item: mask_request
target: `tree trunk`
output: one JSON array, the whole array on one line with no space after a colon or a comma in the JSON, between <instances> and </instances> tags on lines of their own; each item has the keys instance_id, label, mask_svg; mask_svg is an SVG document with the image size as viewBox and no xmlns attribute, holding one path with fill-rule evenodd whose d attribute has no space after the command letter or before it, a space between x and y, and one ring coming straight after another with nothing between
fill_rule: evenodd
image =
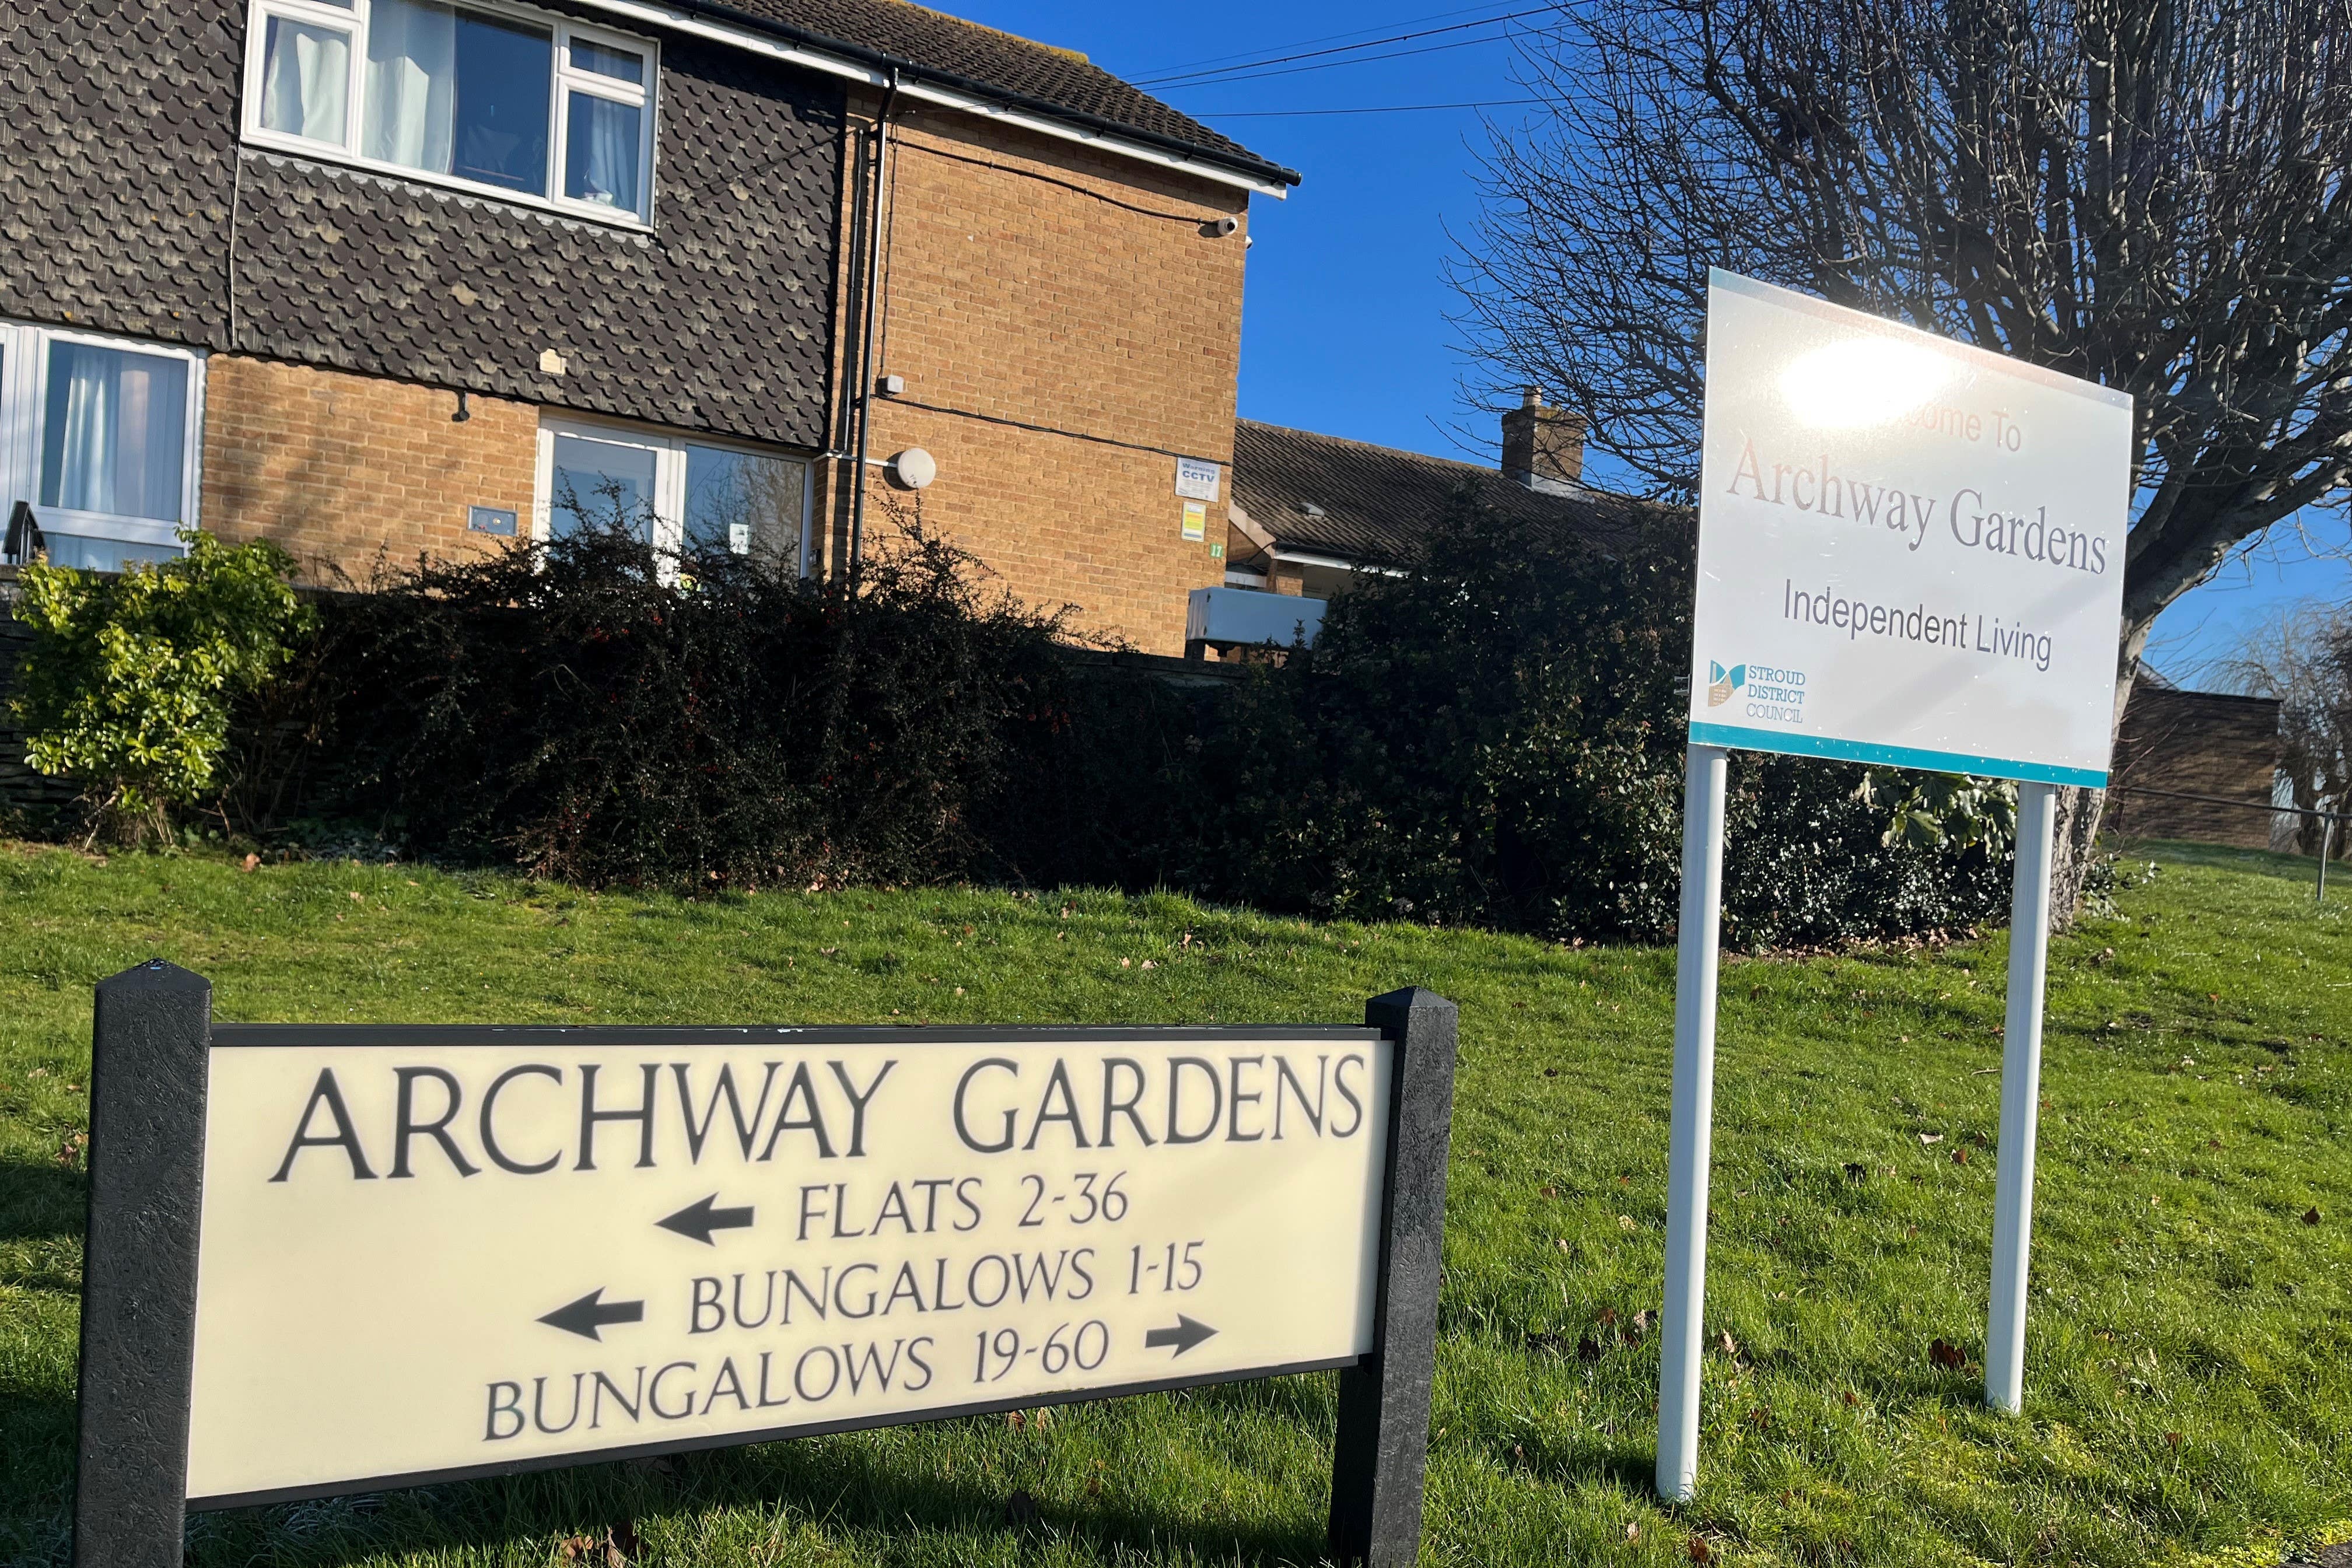
<instances>
[{"instance_id":1,"label":"tree trunk","mask_svg":"<svg viewBox=\"0 0 2352 1568\"><path fill-rule=\"evenodd\" d=\"M2105 791L2062 785L2054 802L2051 905L2053 931L2070 930L2080 911L2083 890L2093 862L2097 835L2103 819ZM2111 724L2111 745L2118 739L2136 679L2140 658L2153 624L2128 629L2121 642Z\"/></svg>"}]
</instances>

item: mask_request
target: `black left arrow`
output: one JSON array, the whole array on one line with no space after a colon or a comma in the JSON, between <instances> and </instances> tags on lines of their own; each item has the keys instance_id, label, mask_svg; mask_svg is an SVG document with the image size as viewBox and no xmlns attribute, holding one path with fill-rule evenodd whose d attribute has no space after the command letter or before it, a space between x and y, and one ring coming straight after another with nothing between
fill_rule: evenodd
<instances>
[{"instance_id":1,"label":"black left arrow","mask_svg":"<svg viewBox=\"0 0 2352 1568\"><path fill-rule=\"evenodd\" d=\"M1146 1348L1157 1348L1169 1345L1174 1346L1174 1355L1179 1356L1215 1334L1218 1331L1180 1313L1177 1324L1171 1328L1148 1330L1145 1338Z\"/></svg>"},{"instance_id":2,"label":"black left arrow","mask_svg":"<svg viewBox=\"0 0 2352 1568\"><path fill-rule=\"evenodd\" d=\"M644 1304L643 1300L602 1302L603 1287L541 1318L537 1321L580 1336L600 1341L602 1326L643 1321Z\"/></svg>"},{"instance_id":3,"label":"black left arrow","mask_svg":"<svg viewBox=\"0 0 2352 1568\"><path fill-rule=\"evenodd\" d=\"M711 1246L712 1232L722 1229L750 1227L754 1222L754 1209L751 1206L716 1208L717 1194L713 1194L682 1210L656 1222L658 1226Z\"/></svg>"}]
</instances>

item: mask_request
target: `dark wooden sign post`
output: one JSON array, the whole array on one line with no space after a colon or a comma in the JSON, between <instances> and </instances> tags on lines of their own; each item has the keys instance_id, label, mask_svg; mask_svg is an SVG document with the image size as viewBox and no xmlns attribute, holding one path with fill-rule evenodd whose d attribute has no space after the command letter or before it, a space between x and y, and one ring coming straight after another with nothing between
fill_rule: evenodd
<instances>
[{"instance_id":1,"label":"dark wooden sign post","mask_svg":"<svg viewBox=\"0 0 2352 1568\"><path fill-rule=\"evenodd\" d=\"M1339 1563L1401 1566L1419 1552L1457 1026L1452 1003L1412 988L1370 1001L1364 1027L845 1028L214 1026L207 981L157 960L97 987L74 1561L81 1568L180 1568L186 1513L1319 1370L1340 1373L1328 1544Z\"/></svg>"}]
</instances>

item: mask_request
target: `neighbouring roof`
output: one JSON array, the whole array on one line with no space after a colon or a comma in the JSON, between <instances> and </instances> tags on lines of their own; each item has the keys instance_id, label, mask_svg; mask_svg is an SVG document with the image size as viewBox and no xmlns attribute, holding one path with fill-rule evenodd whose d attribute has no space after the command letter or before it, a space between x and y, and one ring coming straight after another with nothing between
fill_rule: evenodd
<instances>
[{"instance_id":1,"label":"neighbouring roof","mask_svg":"<svg viewBox=\"0 0 2352 1568\"><path fill-rule=\"evenodd\" d=\"M1252 521L1274 536L1279 546L1380 565L1402 565L1412 561L1430 522L1446 510L1458 489L1467 484L1476 500L1504 515L1611 550L1631 540L1655 508L1633 499L1589 489L1563 494L1533 490L1488 468L1243 419L1237 421L1231 495Z\"/></svg>"},{"instance_id":2,"label":"neighbouring roof","mask_svg":"<svg viewBox=\"0 0 2352 1568\"><path fill-rule=\"evenodd\" d=\"M1082 126L1113 132L1225 164L1284 184L1298 184L1299 174L1250 151L1089 62L1083 54L1035 42L901 0L688 0L685 8L787 36L811 47L835 51L906 71L938 84L1003 100Z\"/></svg>"}]
</instances>

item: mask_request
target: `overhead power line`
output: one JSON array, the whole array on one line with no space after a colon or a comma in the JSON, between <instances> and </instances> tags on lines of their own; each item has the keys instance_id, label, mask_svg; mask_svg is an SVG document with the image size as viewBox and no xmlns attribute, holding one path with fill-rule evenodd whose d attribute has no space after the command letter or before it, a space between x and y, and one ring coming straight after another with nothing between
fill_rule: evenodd
<instances>
[{"instance_id":1,"label":"overhead power line","mask_svg":"<svg viewBox=\"0 0 2352 1568\"><path fill-rule=\"evenodd\" d=\"M1191 74L1199 68L1226 62L1255 60L1264 50L1245 50L1231 54L1160 67L1148 68L1141 73L1141 79L1155 79ZM1364 34L1378 31L1379 27L1365 27L1317 37L1273 47L1277 49L1302 49L1310 46L1360 37ZM1471 11L1486 9L1493 0L1486 0L1486 4L1463 7L1449 11L1403 19L1390 26L1416 26L1426 22L1445 20L1465 15Z\"/></svg>"},{"instance_id":2,"label":"overhead power line","mask_svg":"<svg viewBox=\"0 0 2352 1568\"><path fill-rule=\"evenodd\" d=\"M1551 11L1551 6L1538 6L1502 13L1445 26L1402 33L1321 49L1244 59L1228 66L1138 79L1132 85L1148 89L1213 84L1217 81L1251 79L1259 76L1293 73L1261 68L1337 55L1356 55L1358 58L1328 61L1332 65L1359 63L1359 59L1381 59L1494 41L1490 38L1468 39L1420 50L1401 50L1381 55L1362 55L1359 52L1447 34L1495 26ZM1303 65L1293 69L1327 68Z\"/></svg>"},{"instance_id":3,"label":"overhead power line","mask_svg":"<svg viewBox=\"0 0 2352 1568\"><path fill-rule=\"evenodd\" d=\"M1192 115L1193 119L1203 121L1241 118L1276 118L1402 113L1451 110L1483 109L1539 104L1548 101L1538 97L1500 100L1483 100L1449 103L1376 106L1371 107L1272 111L1235 111Z\"/></svg>"},{"instance_id":4,"label":"overhead power line","mask_svg":"<svg viewBox=\"0 0 2352 1568\"><path fill-rule=\"evenodd\" d=\"M1502 41L1501 35L1427 45L1413 48L1391 50L1383 53L1265 69L1254 69L1237 74L1207 78L1199 80L1156 85L1151 89L1156 91L1177 91L1318 71L1383 60L1414 57Z\"/></svg>"}]
</instances>

